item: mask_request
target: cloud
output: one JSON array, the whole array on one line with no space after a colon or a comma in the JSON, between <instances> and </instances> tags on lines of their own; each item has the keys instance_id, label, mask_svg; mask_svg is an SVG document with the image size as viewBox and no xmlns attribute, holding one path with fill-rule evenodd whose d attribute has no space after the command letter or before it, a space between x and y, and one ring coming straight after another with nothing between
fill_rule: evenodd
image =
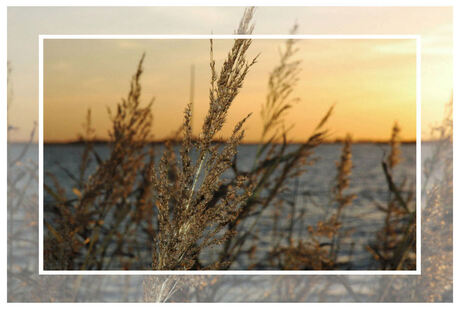
<instances>
[{"instance_id":1,"label":"cloud","mask_svg":"<svg viewBox=\"0 0 460 309\"><path fill-rule=\"evenodd\" d=\"M444 24L437 27L431 31L426 33L421 36L421 47L423 55L434 55L443 56L452 54L452 24L448 23L449 24ZM405 55L414 54L415 50L415 45L413 40L402 40L400 41L392 41L387 44L381 45L380 44L375 46L375 50L381 53Z\"/></svg>"}]
</instances>

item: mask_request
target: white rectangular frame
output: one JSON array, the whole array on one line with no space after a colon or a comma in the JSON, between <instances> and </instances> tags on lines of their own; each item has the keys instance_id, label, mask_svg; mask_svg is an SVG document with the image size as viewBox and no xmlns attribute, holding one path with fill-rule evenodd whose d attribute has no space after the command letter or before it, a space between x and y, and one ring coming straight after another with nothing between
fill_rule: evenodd
<instances>
[{"instance_id":1,"label":"white rectangular frame","mask_svg":"<svg viewBox=\"0 0 460 309\"><path fill-rule=\"evenodd\" d=\"M39 35L39 163L39 247L39 275L421 275L421 35L415 35L289 35L254 35L249 35ZM43 44L45 39L173 39L399 39L403 40L414 39L416 43L416 270L342 270L338 271L332 270L307 270L303 271L295 270L189 270L185 271L179 270L166 270L162 271L154 270L43 270L43 263L43 148Z\"/></svg>"}]
</instances>

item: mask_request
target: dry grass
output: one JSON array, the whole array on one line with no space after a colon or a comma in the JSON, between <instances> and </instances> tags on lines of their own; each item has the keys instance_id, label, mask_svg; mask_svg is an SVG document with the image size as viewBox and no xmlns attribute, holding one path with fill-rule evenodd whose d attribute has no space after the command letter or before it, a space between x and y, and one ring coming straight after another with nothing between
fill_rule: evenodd
<instances>
[{"instance_id":1,"label":"dry grass","mask_svg":"<svg viewBox=\"0 0 460 309\"><path fill-rule=\"evenodd\" d=\"M328 133L325 127L334 110L332 106L302 144L289 145L289 128L283 120L297 99L294 94L301 63L297 56L296 40L287 40L277 64L268 77L266 100L262 107L263 128L259 145L251 167L243 169L237 165L238 146L244 135L244 124L249 115L234 126L233 134L226 141L219 143L214 142L226 120L228 112L256 60L247 58L247 53L252 43L250 39L236 39L220 69L216 68L213 56L213 41L210 42L210 60L211 78L208 110L198 136L192 137L192 103L185 107L183 125L174 137L164 143L164 153L155 160L154 147L150 142L153 117L151 113L152 102L142 105L140 80L143 70L143 56L132 79L129 93L110 114L112 123L110 153L106 159L101 159L92 142L94 135L89 111L82 139L85 143L79 174L75 176L63 167L63 171L74 180L75 185L70 192L61 187L57 178L49 173L45 189L54 202L45 204L45 264L47 269L149 269L162 270L219 269L239 268L241 259L250 259L250 268L261 269L273 268L288 269L343 269L351 266L351 262L337 261L343 239L349 234L342 222L343 213L356 197L348 192L353 165L351 155L352 139L347 135L338 163L335 183L331 189L328 211L326 218L309 227L303 223L305 213L299 209L296 199L300 189L299 180L316 161L314 154L316 148L323 143ZM413 247L412 228L397 232L389 227L396 220L402 225L416 213L409 210L410 195L402 197L403 183L395 183L392 174L400 158L398 135L400 129L395 125L390 143L391 153L382 165L388 183L389 197L386 213L386 229L372 250L374 255L378 255L384 269L406 269L412 265L410 252ZM272 213L273 227L270 249L263 254L257 254L261 236L258 229L261 218ZM247 9L235 33L252 34L254 9ZM151 262L145 263L145 247L151 248ZM215 252L211 259L200 258L210 250ZM91 174L90 166L97 166ZM73 194L76 198L68 199L69 194ZM294 25L291 34L298 29ZM288 218L280 218L289 213Z\"/></svg>"},{"instance_id":2,"label":"dry grass","mask_svg":"<svg viewBox=\"0 0 460 309\"><path fill-rule=\"evenodd\" d=\"M351 151L352 140L350 135L347 135L343 145L340 160L336 163L337 171L335 179L335 184L332 189L331 202L333 209L324 221L318 221L316 226L308 226L308 237L299 236L296 244L291 237L288 246L276 248L272 251L272 259L276 259L276 266L285 269L310 270L323 270L338 269L342 266L337 263L337 256L340 249L340 245L342 237L342 229L341 216L346 206L350 205L356 195L346 193L350 180L352 166Z\"/></svg>"},{"instance_id":3,"label":"dry grass","mask_svg":"<svg viewBox=\"0 0 460 309\"><path fill-rule=\"evenodd\" d=\"M376 241L369 246L368 249L380 264L381 269L386 270L399 270L404 269L413 270L416 266L415 246L416 242L416 222L415 192L411 188L413 184L407 184L407 181L404 179L397 182L394 175L398 164L401 160L401 156L399 137L400 130L399 125L395 123L392 130L391 138L389 144L390 148L390 152L385 161L382 162L382 168L385 175L388 187L388 196L387 205L377 205L378 209L385 213L385 220L383 229L378 233Z\"/></svg>"},{"instance_id":4,"label":"dry grass","mask_svg":"<svg viewBox=\"0 0 460 309\"><path fill-rule=\"evenodd\" d=\"M232 134L223 147L218 144L212 144L213 139L223 126L229 109L239 90L250 68L256 62L246 60L246 53L252 41L247 39L236 39L218 75L213 57L213 45L211 39L211 75L210 104L199 137L196 141L192 141L191 115L191 104L187 106L184 117L182 146L181 144L180 161L173 155L173 150L164 153L153 177L153 189L155 193L155 204L158 214L158 232L155 236L153 244L153 259L152 268L160 270L197 268L197 256L203 248L221 243L231 236L223 231L228 222L234 221L240 211L241 204L245 202L253 192L246 176L238 175L230 184L226 184L225 194L220 189L224 184L223 173L230 168L244 134L243 125L247 117L242 120L235 126ZM238 33L250 33L251 29L250 21L254 10L247 10L239 26ZM197 160L193 162L191 152L194 147L198 152ZM168 177L168 172L172 172L173 177ZM221 197L215 198L219 190ZM214 264L211 268L220 267Z\"/></svg>"},{"instance_id":5,"label":"dry grass","mask_svg":"<svg viewBox=\"0 0 460 309\"><path fill-rule=\"evenodd\" d=\"M226 115L252 64L245 56L250 44L249 39L235 42L219 74L211 59L212 80L209 111L198 139L191 138L191 106L186 107L181 138L174 138L165 145L166 151L155 165L153 145L149 144L152 120L151 103L142 104L140 98L141 91L142 59L133 77L129 93L111 114L112 119L110 154L102 160L93 144L94 133L89 110L81 140L85 142L79 173L73 174L62 165L61 170L75 182L72 188L61 187L58 177L50 175L44 189L54 201L45 203L45 269L110 269L116 266L126 269L226 269L238 266L239 257L253 255L258 249L259 236L257 226L262 214L273 213L273 240L269 256L264 261L254 257L252 268L304 269L342 269L347 266L337 262L337 253L344 236L341 217L355 197L348 193L353 164L351 156L352 138L345 139L336 167L336 180L331 189L331 207L327 219L305 228L308 232L295 234L295 227L303 227L303 215L295 201L299 185L294 181L314 164L313 151L324 139L327 133L324 127L331 114L332 108L304 143L295 147L288 147L288 131L282 119L296 99L292 98L300 63L295 57L295 41L288 41L280 62L269 77L267 98L262 117L265 123L263 136L264 142L259 148L251 170L241 170L237 165L237 145L242 139L244 119L236 125L233 136L223 145L214 144L213 139L222 127ZM441 301L449 298L452 288L452 195L453 189L452 166L452 104L448 104L445 122L433 130L436 140L431 157L424 162L424 179L423 192L426 202L422 215L423 276L400 277L384 276L375 280L375 290L361 294L347 279L331 280L277 277L273 282L273 290L254 297L257 288L250 288L237 300L260 299L300 301L342 299L377 301ZM28 267L19 262L22 257L21 245L36 232L37 220L36 213L37 195L29 189L37 182L37 163L26 158L32 143L25 143L16 156L8 155L8 300L13 301L66 301L90 299L89 293L100 289L81 281L81 277L48 279L36 274L36 264ZM387 182L388 199L385 205L376 205L384 214L384 227L369 246L381 269L413 269L415 261L415 207L410 183L396 176L402 158L398 136L401 128L395 124L389 141L390 153L382 162L382 172ZM174 277L150 277L144 283L144 301L175 301L180 300L217 301L233 287L238 287L248 280L256 280L246 277L222 280L217 277L199 277L188 280ZM219 259L203 265L199 253L215 244ZM248 10L237 31L243 33L253 31L250 21L254 11ZM140 248L153 247L153 259L146 266ZM345 296L337 296L333 286L338 283L345 288ZM225 179L222 173L232 169L232 176ZM8 133L14 132L15 127L9 124ZM8 106L13 97L9 91ZM194 161L192 152L199 152ZM22 225L10 224L21 221ZM31 260L36 261L34 252Z\"/></svg>"},{"instance_id":6,"label":"dry grass","mask_svg":"<svg viewBox=\"0 0 460 309\"><path fill-rule=\"evenodd\" d=\"M102 160L92 145L92 133L90 111L88 115L84 138L86 147L82 155L79 177L75 177L63 167L64 171L74 180L75 186L72 190L76 198L71 200L67 198L66 188L62 188L54 175L47 174L55 185L44 184L46 192L55 199L55 203L45 205L45 221L46 231L44 251L46 269L107 269L116 259L125 268L129 268L137 241L136 235L142 227L138 223L151 213L150 175L153 164L153 150L148 146L152 121L151 106L153 101L142 108L140 101L141 88L140 79L142 72L143 56L131 81L131 87L126 99L121 100L114 112L109 111L112 123L110 153L106 160ZM97 161L97 168L91 175L86 176L91 157Z\"/></svg>"}]
</instances>

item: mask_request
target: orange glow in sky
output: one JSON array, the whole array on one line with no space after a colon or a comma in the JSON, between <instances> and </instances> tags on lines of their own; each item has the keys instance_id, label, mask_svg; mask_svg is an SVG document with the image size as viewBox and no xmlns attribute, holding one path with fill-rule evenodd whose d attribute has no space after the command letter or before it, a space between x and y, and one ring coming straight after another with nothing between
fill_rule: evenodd
<instances>
[{"instance_id":1,"label":"orange glow in sky","mask_svg":"<svg viewBox=\"0 0 460 309\"><path fill-rule=\"evenodd\" d=\"M107 107L113 108L128 92L130 78L142 53L146 53L142 81L144 102L155 96L153 133L156 139L166 138L179 128L182 122L183 111L190 95L190 67L194 64L196 75L195 81L194 134L198 133L208 106L209 75L209 40L85 40L54 39L44 41L44 141L73 141L81 131L87 109L91 108L97 137L105 139L110 126ZM300 99L289 112L285 119L287 126L294 125L289 135L292 141L301 141L307 137L331 105L335 104L335 111L328 124L331 139L340 138L349 133L357 140L388 140L393 123L397 120L402 128L402 138L406 140L416 140L416 45L413 39L304 39L296 43L299 50L295 58L301 60L301 71L297 86L292 96ZM256 39L251 46L249 58L260 53L259 61L251 69L239 94L230 109L227 125L219 136L224 138L230 134L233 125L249 113L254 113L246 125L246 142L257 142L261 134L260 109L265 100L269 73L279 61L279 48L284 47L284 41ZM232 44L232 40L216 40L214 57L219 66Z\"/></svg>"},{"instance_id":2,"label":"orange glow in sky","mask_svg":"<svg viewBox=\"0 0 460 309\"><path fill-rule=\"evenodd\" d=\"M171 135L182 122L182 112L189 99L190 67L195 66L196 74L194 134L197 134L208 105L209 72L209 42L204 40L55 40L45 42L44 67L44 139L49 142L74 140L81 131L87 109L91 107L98 138L106 138L110 126L106 108L115 106L128 92L130 78L142 53L146 52L145 71L142 81L144 102L156 97L153 109L155 138L160 139ZM402 129L402 137L407 140L415 139L415 42L411 40L316 40L300 40L298 57L303 63L299 82L293 95L301 99L290 111L286 119L288 125L294 125L290 135L292 141L303 140L331 105L335 103L335 112L328 124L331 139L342 138L348 132L356 139L388 139L393 121L398 121ZM9 77L12 96L8 100L8 123L17 129L9 132L9 140L13 142L27 141L35 125L43 122L39 117L38 47L37 40L39 34L232 34L245 8L236 7L8 7L8 58L12 71ZM421 35L421 125L422 139L431 139L432 127L442 122L446 103L451 100L453 87L452 58L452 7L323 7L310 6L306 7L260 7L256 9L254 34L286 34L296 20L299 26L298 34ZM251 70L240 93L230 110L228 120L221 137L227 136L232 126L249 112L253 113L247 124L246 141L257 141L260 136L260 108L265 99L268 75L278 61L278 48L284 45L282 40L254 40L250 55L262 54L259 61ZM221 64L232 41L216 41L216 61ZM36 133L32 140L39 141Z\"/></svg>"}]
</instances>

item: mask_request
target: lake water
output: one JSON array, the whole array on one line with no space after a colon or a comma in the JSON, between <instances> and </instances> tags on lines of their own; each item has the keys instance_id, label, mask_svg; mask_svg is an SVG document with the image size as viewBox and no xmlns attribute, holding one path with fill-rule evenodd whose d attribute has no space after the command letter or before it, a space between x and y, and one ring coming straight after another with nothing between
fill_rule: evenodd
<instances>
[{"instance_id":1,"label":"lake water","mask_svg":"<svg viewBox=\"0 0 460 309\"><path fill-rule=\"evenodd\" d=\"M348 192L357 196L351 205L346 208L343 214L343 230L351 232L350 238L345 238L338 258L345 260L351 253L353 257L352 269L371 269L377 266L364 247L375 239L375 233L383 226L383 213L377 210L376 203L385 203L388 196L388 189L381 165L381 161L389 151L389 147L383 144L352 144L352 153L353 167ZM314 156L318 159L299 180L297 184L296 209L300 212L304 212L303 218L294 228L296 235L306 235L306 228L325 218L332 210L330 204L331 191L337 171L335 163L339 160L342 144L327 144L317 147ZM79 164L83 146L78 144L66 145L44 145L44 171L53 173L57 178L61 186L67 189L70 197L74 198L72 191L73 182L62 170L57 163L74 173L78 174ZM404 177L415 191L416 167L416 149L415 144L402 144L401 148L403 160L398 166L395 172L395 179L400 180ZM273 214L268 208L257 225L257 229L262 237L258 246L257 255L262 258L270 246L270 234L273 224ZM238 166L242 169L248 169L252 164L257 145L240 145L238 151ZM102 158L107 157L109 153L108 145L98 144L94 147ZM245 269L249 261L243 258L233 265L233 269ZM203 253L203 259L212 258L214 253L212 249ZM281 213L280 220L288 220L289 213ZM45 204L52 198L45 194ZM45 175L45 184L49 179ZM290 186L294 185L293 181Z\"/></svg>"}]
</instances>

